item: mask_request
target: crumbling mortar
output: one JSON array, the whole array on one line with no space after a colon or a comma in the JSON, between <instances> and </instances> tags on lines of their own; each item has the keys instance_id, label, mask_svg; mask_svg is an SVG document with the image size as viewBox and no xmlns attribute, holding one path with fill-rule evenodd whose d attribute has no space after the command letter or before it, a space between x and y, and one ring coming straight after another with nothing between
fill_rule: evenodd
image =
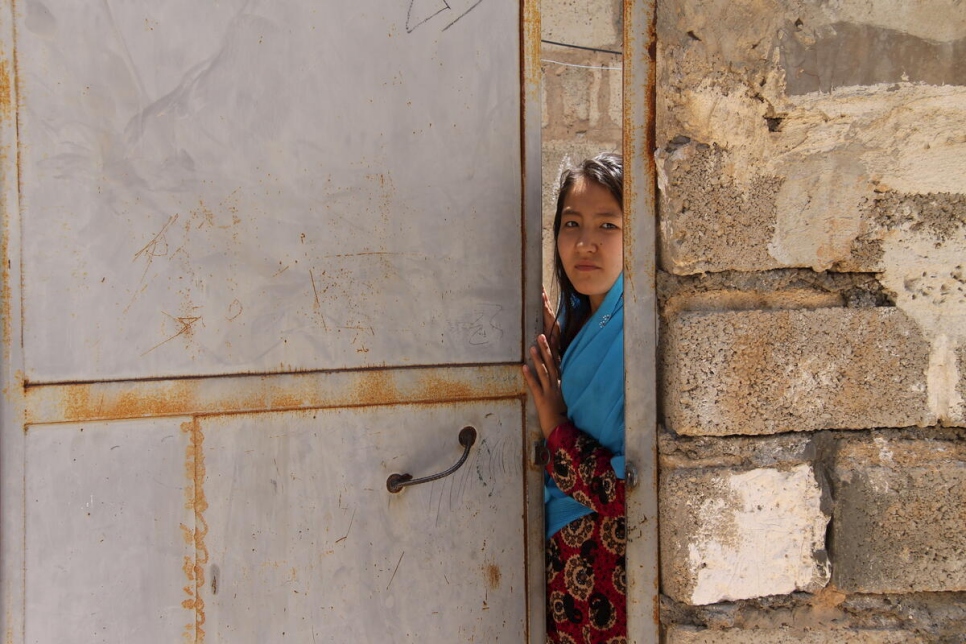
<instances>
[{"instance_id":1,"label":"crumbling mortar","mask_svg":"<svg viewBox=\"0 0 966 644\"><path fill-rule=\"evenodd\" d=\"M788 630L823 631L894 630L921 637L921 641L938 644L963 644L966 640L966 593L913 593L902 595L844 594L831 586L815 594L801 592L783 595L700 606L692 606L661 595L661 623L665 628L671 625L689 626L714 630L737 629L747 630L777 628Z\"/></svg>"},{"instance_id":2,"label":"crumbling mortar","mask_svg":"<svg viewBox=\"0 0 966 644\"><path fill-rule=\"evenodd\" d=\"M736 310L731 307L718 308L705 306L708 294L727 293L752 295L756 298L744 298L739 301L746 304L740 310L795 308L820 308L800 305L801 295L805 292L821 295L833 295L838 297L840 306L855 308L895 306L894 300L878 280L876 274L859 272L848 273L820 272L802 268L790 268L755 272L739 271L727 271L689 275L674 275L662 270L657 274L657 294L659 307L666 318L668 310L690 310L689 306L699 306L703 310ZM821 300L825 303L821 308L827 308L833 300ZM680 303L677 307L668 306L673 302ZM728 304L735 301L724 299Z\"/></svg>"},{"instance_id":3,"label":"crumbling mortar","mask_svg":"<svg viewBox=\"0 0 966 644\"><path fill-rule=\"evenodd\" d=\"M812 460L815 449L811 446L812 436L807 433L793 432L761 436L730 436L720 437L698 436L681 436L661 426L659 433L658 445L661 470L681 468L719 468L750 469L768 467L787 469Z\"/></svg>"},{"instance_id":4,"label":"crumbling mortar","mask_svg":"<svg viewBox=\"0 0 966 644\"><path fill-rule=\"evenodd\" d=\"M966 641L966 592L935 592L931 593L887 594L882 595L862 594L847 595L841 606L842 611L857 628L903 628L938 644L961 644Z\"/></svg>"}]
</instances>

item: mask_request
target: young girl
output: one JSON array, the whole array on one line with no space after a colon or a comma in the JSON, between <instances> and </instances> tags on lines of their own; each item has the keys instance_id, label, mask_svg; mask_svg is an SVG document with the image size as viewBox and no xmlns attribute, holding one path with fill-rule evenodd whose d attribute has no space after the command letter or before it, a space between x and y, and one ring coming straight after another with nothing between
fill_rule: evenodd
<instances>
[{"instance_id":1,"label":"young girl","mask_svg":"<svg viewBox=\"0 0 966 644\"><path fill-rule=\"evenodd\" d=\"M544 292L544 332L531 350L532 367L523 366L524 376L534 401L549 454L545 492L547 531L547 642L614 644L626 642L623 325L622 230L622 158L615 154L601 154L562 174L553 229L555 237L555 275L560 287L559 316L555 316Z\"/></svg>"}]
</instances>

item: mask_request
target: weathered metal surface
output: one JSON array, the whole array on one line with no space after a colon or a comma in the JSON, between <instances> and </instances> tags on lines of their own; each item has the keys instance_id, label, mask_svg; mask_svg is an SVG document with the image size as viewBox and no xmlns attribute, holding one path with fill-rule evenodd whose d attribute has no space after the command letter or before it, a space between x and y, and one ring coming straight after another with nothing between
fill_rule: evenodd
<instances>
[{"instance_id":1,"label":"weathered metal surface","mask_svg":"<svg viewBox=\"0 0 966 644\"><path fill-rule=\"evenodd\" d=\"M235 0L210 6L178 1L161 7L108 3L82 7L60 0L44 3L2 3L0 30L0 90L12 110L0 109L3 246L2 558L4 641L275 641L250 635L262 631L297 633L311 618L317 641L347 641L345 628L332 630L333 605L371 633L353 641L542 641L542 590L541 471L525 467L525 418L519 360L539 318L539 67L533 58L537 1L475 0L276 4ZM456 476L388 498L384 479L395 469L428 470L453 456L431 457L449 431L469 422L480 428L481 440ZM273 563L295 556L312 595L300 596ZM363 542L333 532L348 500L355 504ZM105 551L149 580L125 587L125 570L93 566ZM263 552L223 527L247 520L265 540ZM276 468L285 443L290 476L271 485L251 475ZM88 520L71 499L84 491L105 502ZM333 537L330 550L318 552L293 525ZM327 487L372 476L379 485ZM52 473L46 465L68 457L76 460ZM330 586L329 572L353 583ZM241 586L240 600L223 589Z\"/></svg>"},{"instance_id":2,"label":"weathered metal surface","mask_svg":"<svg viewBox=\"0 0 966 644\"><path fill-rule=\"evenodd\" d=\"M333 407L351 407L421 402L442 402L523 396L525 392L519 365L471 367L392 369L255 376L90 383L70 385L49 385L29 387L26 392L28 422L37 423L194 414L229 413Z\"/></svg>"},{"instance_id":3,"label":"weathered metal surface","mask_svg":"<svg viewBox=\"0 0 966 644\"><path fill-rule=\"evenodd\" d=\"M186 586L186 572L193 573L195 559L194 460L191 451L190 418L169 418L123 422L28 427L26 446L26 609L24 641L33 643L76 642L180 642L185 631L194 631L195 609Z\"/></svg>"},{"instance_id":4,"label":"weathered metal surface","mask_svg":"<svg viewBox=\"0 0 966 644\"><path fill-rule=\"evenodd\" d=\"M24 203L24 339L28 382L63 382L436 364L500 363L518 360L520 347L522 154L519 3L506 0L361 0L351 3L271 2L84 3L61 1L25 4L17 17L17 55L23 96L19 129Z\"/></svg>"},{"instance_id":5,"label":"weathered metal surface","mask_svg":"<svg viewBox=\"0 0 966 644\"><path fill-rule=\"evenodd\" d=\"M525 547L517 525L524 513L521 416L522 402L510 400L442 406L417 406L207 417L197 423L203 438L205 523L203 578L197 589L205 611L205 642L505 642L525 641L526 608ZM479 428L479 439L466 465L453 476L395 494L386 491L385 478L394 471L432 471L449 464L460 449L453 437L467 423Z\"/></svg>"},{"instance_id":6,"label":"weathered metal surface","mask_svg":"<svg viewBox=\"0 0 966 644\"><path fill-rule=\"evenodd\" d=\"M642 0L624 4L623 75L625 190L624 198L625 214L625 383L627 402L625 411L627 460L636 470L640 483L627 495L628 531L627 561L629 642L636 644L655 644L660 641L658 546L656 346L657 340L656 271L656 189L654 127L656 88L655 0Z\"/></svg>"},{"instance_id":7,"label":"weathered metal surface","mask_svg":"<svg viewBox=\"0 0 966 644\"><path fill-rule=\"evenodd\" d=\"M17 642L23 631L24 509L23 483L24 473L24 443L23 358L21 342L20 255L20 238L16 107L18 102L15 61L13 3L0 2L0 342L0 477L0 548L0 635L5 643Z\"/></svg>"}]
</instances>

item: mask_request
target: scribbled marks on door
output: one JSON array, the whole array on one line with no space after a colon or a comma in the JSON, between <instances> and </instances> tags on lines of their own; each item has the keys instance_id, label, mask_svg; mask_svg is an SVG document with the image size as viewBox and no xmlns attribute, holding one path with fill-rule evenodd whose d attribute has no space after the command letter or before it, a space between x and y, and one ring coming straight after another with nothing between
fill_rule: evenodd
<instances>
[{"instance_id":1,"label":"scribbled marks on door","mask_svg":"<svg viewBox=\"0 0 966 644\"><path fill-rule=\"evenodd\" d=\"M134 254L133 261L144 260L144 267L139 282L137 291L125 310L126 312L139 294L143 292L147 286L146 279L155 257L166 257L169 252L169 247L167 239L167 234L169 230L178 220L180 215L177 213L169 217L161 229L147 244Z\"/></svg>"},{"instance_id":2,"label":"scribbled marks on door","mask_svg":"<svg viewBox=\"0 0 966 644\"><path fill-rule=\"evenodd\" d=\"M468 343L474 346L491 344L500 340L503 335L503 329L499 326L498 317L503 310L502 306L494 304L483 304L477 310L477 315L469 326L469 334Z\"/></svg>"},{"instance_id":3,"label":"scribbled marks on door","mask_svg":"<svg viewBox=\"0 0 966 644\"><path fill-rule=\"evenodd\" d=\"M239 317L243 311L243 306L240 301L236 297L229 305L226 320L231 321Z\"/></svg>"},{"instance_id":4,"label":"scribbled marks on door","mask_svg":"<svg viewBox=\"0 0 966 644\"><path fill-rule=\"evenodd\" d=\"M437 16L446 21L440 31L446 31L481 4L484 0L410 0L406 24L406 33L411 33Z\"/></svg>"},{"instance_id":5,"label":"scribbled marks on door","mask_svg":"<svg viewBox=\"0 0 966 644\"><path fill-rule=\"evenodd\" d=\"M173 316L163 311L163 314L176 324L176 332L140 354L142 357L180 336L184 336L186 339L190 339L194 332L194 326L200 322L203 327L203 316L199 315L193 315ZM201 307L190 307L196 309Z\"/></svg>"},{"instance_id":6,"label":"scribbled marks on door","mask_svg":"<svg viewBox=\"0 0 966 644\"><path fill-rule=\"evenodd\" d=\"M239 299L229 299L236 287L233 265L241 220L239 215L237 190L229 194L213 208L202 198L190 207L169 216L149 241L134 253L132 262L139 267L136 285L131 290L130 300L122 312L142 321L145 315L161 315L158 335L141 334L145 342L140 348L140 356L144 357L180 337L187 352L206 323L202 311L205 304L215 304L208 309L210 320L224 317L230 321L242 316L244 305Z\"/></svg>"}]
</instances>

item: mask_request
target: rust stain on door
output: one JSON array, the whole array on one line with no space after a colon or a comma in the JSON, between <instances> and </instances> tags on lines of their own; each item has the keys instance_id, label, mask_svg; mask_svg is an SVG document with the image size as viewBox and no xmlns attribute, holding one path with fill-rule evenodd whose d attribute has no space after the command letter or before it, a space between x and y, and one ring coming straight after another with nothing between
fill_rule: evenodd
<instances>
[{"instance_id":1,"label":"rust stain on door","mask_svg":"<svg viewBox=\"0 0 966 644\"><path fill-rule=\"evenodd\" d=\"M488 589L493 590L497 590L500 585L502 577L501 569L498 565L490 563L484 566L484 575Z\"/></svg>"},{"instance_id":2,"label":"rust stain on door","mask_svg":"<svg viewBox=\"0 0 966 644\"><path fill-rule=\"evenodd\" d=\"M381 370L335 373L282 374L276 377L256 375L204 379L131 381L47 385L41 384L27 385L27 421L33 424L70 421L77 422L96 420L219 413L236 413L334 407L350 407L427 402L446 402L519 397L525 394L521 375L516 365L499 365L485 368L456 367L447 371L426 367L402 371Z\"/></svg>"},{"instance_id":3,"label":"rust stain on door","mask_svg":"<svg viewBox=\"0 0 966 644\"><path fill-rule=\"evenodd\" d=\"M5 120L10 119L13 114L12 87L8 60L0 54L0 119Z\"/></svg>"},{"instance_id":4,"label":"rust stain on door","mask_svg":"<svg viewBox=\"0 0 966 644\"><path fill-rule=\"evenodd\" d=\"M182 424L180 429L189 436L189 444L186 449L185 472L187 483L185 490L186 509L193 511L195 527L181 526L187 542L194 545L194 559L185 556L183 569L188 583L184 588L187 598L182 602L182 606L189 611L194 611L194 621L185 626L184 638L185 642L204 643L205 603L201 595L201 591L205 583L205 567L208 563L209 555L205 541L209 529L203 514L208 508L204 490L205 469L203 447L204 436L199 421L196 419Z\"/></svg>"}]
</instances>

